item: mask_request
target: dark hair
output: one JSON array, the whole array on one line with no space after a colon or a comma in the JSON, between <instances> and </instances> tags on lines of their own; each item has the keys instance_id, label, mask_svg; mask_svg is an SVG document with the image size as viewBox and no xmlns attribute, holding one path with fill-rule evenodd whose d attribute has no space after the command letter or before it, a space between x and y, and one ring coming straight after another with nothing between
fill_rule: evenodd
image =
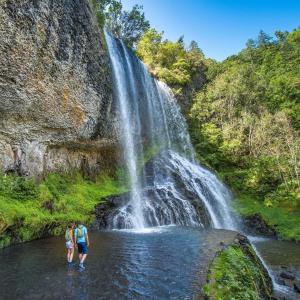
<instances>
[{"instance_id":1,"label":"dark hair","mask_svg":"<svg viewBox=\"0 0 300 300\"><path fill-rule=\"evenodd\" d=\"M75 226L74 225L73 223L69 223L67 227L70 229L71 229Z\"/></svg>"}]
</instances>

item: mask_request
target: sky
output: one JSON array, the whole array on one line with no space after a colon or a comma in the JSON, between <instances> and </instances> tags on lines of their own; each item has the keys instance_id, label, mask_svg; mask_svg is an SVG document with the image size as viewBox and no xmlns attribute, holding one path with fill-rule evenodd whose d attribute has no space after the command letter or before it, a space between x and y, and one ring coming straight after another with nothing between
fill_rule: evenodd
<instances>
[{"instance_id":1,"label":"sky","mask_svg":"<svg viewBox=\"0 0 300 300\"><path fill-rule=\"evenodd\" d=\"M249 38L256 38L260 30L262 30L272 36L276 30L290 31L300 26L300 0L191 0L122 0L124 9L129 10L135 4L143 5L146 18L150 21L151 26L158 30L159 32L164 31L164 37L175 42L180 36L184 36L185 43L188 45L192 40L196 41L206 56L220 61L231 55L238 53L245 45Z\"/></svg>"}]
</instances>

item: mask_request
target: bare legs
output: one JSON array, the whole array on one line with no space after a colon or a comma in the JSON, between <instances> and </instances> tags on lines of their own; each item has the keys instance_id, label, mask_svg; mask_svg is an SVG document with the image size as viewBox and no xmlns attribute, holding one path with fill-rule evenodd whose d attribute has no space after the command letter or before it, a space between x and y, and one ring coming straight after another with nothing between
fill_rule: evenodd
<instances>
[{"instance_id":1,"label":"bare legs","mask_svg":"<svg viewBox=\"0 0 300 300\"><path fill-rule=\"evenodd\" d=\"M70 262L74 261L73 260L74 252L74 247L72 247L70 257Z\"/></svg>"},{"instance_id":2,"label":"bare legs","mask_svg":"<svg viewBox=\"0 0 300 300\"><path fill-rule=\"evenodd\" d=\"M81 264L83 264L87 256L87 254L79 254L79 259Z\"/></svg>"},{"instance_id":3,"label":"bare legs","mask_svg":"<svg viewBox=\"0 0 300 300\"><path fill-rule=\"evenodd\" d=\"M74 247L70 248L69 247L67 254L67 259L69 263L73 261L74 251Z\"/></svg>"}]
</instances>

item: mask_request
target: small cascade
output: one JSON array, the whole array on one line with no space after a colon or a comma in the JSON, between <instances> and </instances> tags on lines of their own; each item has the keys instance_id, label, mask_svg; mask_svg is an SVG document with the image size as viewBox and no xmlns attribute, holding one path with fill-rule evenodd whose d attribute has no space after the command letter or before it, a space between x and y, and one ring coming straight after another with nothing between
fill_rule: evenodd
<instances>
[{"instance_id":1,"label":"small cascade","mask_svg":"<svg viewBox=\"0 0 300 300\"><path fill-rule=\"evenodd\" d=\"M123 42L105 32L113 72L114 94L120 115L122 143L124 158L128 171L131 189L128 199L113 211L108 218L108 228L140 228L176 224L194 226L234 229L234 222L228 207L231 196L229 191L218 179L214 174L196 163L194 152L187 129L187 125L174 96L166 84L155 80L144 65ZM144 154L160 148L160 152L145 164L145 159ZM141 170L141 164L145 165Z\"/></svg>"}]
</instances>

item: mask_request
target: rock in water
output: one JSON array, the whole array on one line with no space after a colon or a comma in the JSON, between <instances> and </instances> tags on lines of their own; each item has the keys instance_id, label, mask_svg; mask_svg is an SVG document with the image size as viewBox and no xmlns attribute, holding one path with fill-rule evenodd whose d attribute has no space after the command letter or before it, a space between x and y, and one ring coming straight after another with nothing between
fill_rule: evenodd
<instances>
[{"instance_id":1,"label":"rock in water","mask_svg":"<svg viewBox=\"0 0 300 300\"><path fill-rule=\"evenodd\" d=\"M294 280L295 278L294 274L293 274L289 272L284 271L280 273L280 277L285 278L283 279Z\"/></svg>"}]
</instances>

